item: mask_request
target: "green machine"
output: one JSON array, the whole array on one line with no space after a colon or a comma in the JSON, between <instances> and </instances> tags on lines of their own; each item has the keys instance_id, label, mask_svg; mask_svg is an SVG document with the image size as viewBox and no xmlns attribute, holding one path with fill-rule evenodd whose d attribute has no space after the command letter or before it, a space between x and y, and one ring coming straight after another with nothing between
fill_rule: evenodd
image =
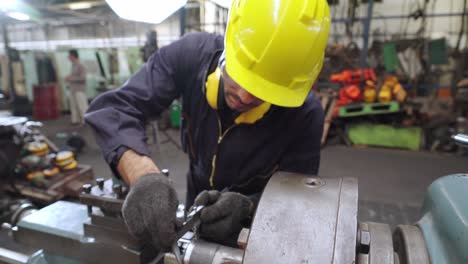
<instances>
[{"instance_id":1,"label":"green machine","mask_svg":"<svg viewBox=\"0 0 468 264\"><path fill-rule=\"evenodd\" d=\"M417 225L422 231L426 244L427 250L430 256L432 263L443 264L468 263L468 174L458 174L444 177L437 180L430 185L426 194L422 210L422 216ZM453 137L456 143L463 147L468 147L468 136L460 134Z\"/></svg>"},{"instance_id":2,"label":"green machine","mask_svg":"<svg viewBox=\"0 0 468 264\"><path fill-rule=\"evenodd\" d=\"M417 224L422 231L426 244L427 250L433 263L443 264L468 263L468 192L468 174L460 174L456 175L452 175L441 178L432 183L427 192L422 211L422 217Z\"/></svg>"}]
</instances>

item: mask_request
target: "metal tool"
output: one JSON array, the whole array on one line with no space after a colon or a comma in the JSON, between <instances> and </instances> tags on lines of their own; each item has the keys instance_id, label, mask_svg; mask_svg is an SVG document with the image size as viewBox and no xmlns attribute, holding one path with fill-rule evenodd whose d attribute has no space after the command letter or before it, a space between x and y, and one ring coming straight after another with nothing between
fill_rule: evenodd
<instances>
[{"instance_id":1,"label":"metal tool","mask_svg":"<svg viewBox=\"0 0 468 264\"><path fill-rule=\"evenodd\" d=\"M177 237L176 235L177 240L181 238L188 232L192 230L197 228L200 224L201 222L201 218L200 220L201 213L205 206L193 206L189 211L189 212L187 216L187 221L184 222L181 228L177 233Z\"/></svg>"},{"instance_id":2,"label":"metal tool","mask_svg":"<svg viewBox=\"0 0 468 264\"><path fill-rule=\"evenodd\" d=\"M182 238L186 233L190 231L194 231L200 225L201 221L200 216L204 206L193 206L189 211L188 216L187 214L187 219L179 230L176 235L176 239L171 248L172 252L175 256L176 260L178 264L183 264L183 262L180 254L180 250L178 244L178 240ZM149 263L156 264L163 259L166 253L162 252L153 260Z\"/></svg>"}]
</instances>

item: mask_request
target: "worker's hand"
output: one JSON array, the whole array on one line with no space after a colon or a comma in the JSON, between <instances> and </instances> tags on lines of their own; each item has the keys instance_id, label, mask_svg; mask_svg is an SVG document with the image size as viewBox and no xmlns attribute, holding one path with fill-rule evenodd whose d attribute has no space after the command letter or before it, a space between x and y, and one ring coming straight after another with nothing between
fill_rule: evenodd
<instances>
[{"instance_id":1,"label":"worker's hand","mask_svg":"<svg viewBox=\"0 0 468 264\"><path fill-rule=\"evenodd\" d=\"M177 228L176 214L178 203L177 195L168 178L160 174L149 174L139 178L130 189L130 191L125 200L122 210L123 217L128 228L131 234L143 244L151 244L157 252L162 252L169 251L172 244L176 238L176 226Z\"/></svg>"},{"instance_id":2,"label":"worker's hand","mask_svg":"<svg viewBox=\"0 0 468 264\"><path fill-rule=\"evenodd\" d=\"M236 246L238 236L243 226L243 224L253 211L254 206L252 201L246 196L239 193L231 192L222 193L218 191L204 191L198 195L194 203L196 206L203 205L205 206L201 213L201 217L200 236L213 241L231 246Z\"/></svg>"}]
</instances>

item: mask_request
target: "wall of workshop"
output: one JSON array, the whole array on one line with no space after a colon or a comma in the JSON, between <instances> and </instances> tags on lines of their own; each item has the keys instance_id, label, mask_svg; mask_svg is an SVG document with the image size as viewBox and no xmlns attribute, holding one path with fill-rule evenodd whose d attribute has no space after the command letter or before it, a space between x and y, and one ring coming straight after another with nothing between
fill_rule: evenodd
<instances>
[{"instance_id":1,"label":"wall of workshop","mask_svg":"<svg viewBox=\"0 0 468 264\"><path fill-rule=\"evenodd\" d=\"M8 25L10 46L19 50L22 59L28 98L32 101L32 86L38 83L36 64L36 58L48 54L56 66L56 73L62 96L61 101L61 107L65 110L69 109L68 92L64 78L70 73L71 65L68 59L68 49L73 48L78 49L81 61L87 69L87 95L90 99L97 96L100 83L104 80L95 54L99 54L108 82L111 76L108 59L111 51L115 52L118 58L118 73L113 75L114 84L107 85L110 87L118 87L132 75L143 63L140 58L139 49L145 44L147 31L155 29L158 33L158 46L163 46L178 39L180 35L179 14L174 14L161 24L157 25L120 20L115 20L98 23L76 24L71 23L63 24L57 23L52 25L24 24ZM3 40L1 40L0 49L0 54L4 53L3 46Z\"/></svg>"},{"instance_id":2,"label":"wall of workshop","mask_svg":"<svg viewBox=\"0 0 468 264\"><path fill-rule=\"evenodd\" d=\"M391 16L408 15L418 9L418 3L422 8L424 0L383 0L383 3L374 3L373 16L375 19L371 21L370 40L370 44L373 39L384 40L389 40L400 37L406 32L407 38L414 38L421 26L421 19L417 20L409 19L377 19L383 16ZM424 37L437 38L445 37L448 41L448 45L455 47L457 40L462 21L462 16L448 16L444 17L427 17ZM429 0L426 13L429 14L441 14L456 13L461 14L463 10L463 0ZM351 40L346 36L345 23L334 23L332 28L330 41L347 43ZM338 19L343 18L347 18L347 11L350 1L346 0L339 0L339 4L331 6L332 17ZM363 23L355 22L352 28L353 36L353 40L360 46L362 46ZM367 17L367 4L361 4L356 11L356 17ZM466 46L466 34L464 35L461 42L461 47ZM466 21L465 31L468 27L468 18Z\"/></svg>"},{"instance_id":3,"label":"wall of workshop","mask_svg":"<svg viewBox=\"0 0 468 264\"><path fill-rule=\"evenodd\" d=\"M158 33L158 41L160 46L166 45L171 42L179 38L180 33L179 14L174 14L161 24L157 25L127 21L118 19L94 23L83 24L82 20L79 24L68 23L64 24L57 23L49 25L27 24L17 24L8 26L9 36L12 47L21 50L55 50L63 47L90 48L129 47L143 46L146 39L146 33L150 30L155 29ZM1 51L3 48L3 40L0 46Z\"/></svg>"},{"instance_id":4,"label":"wall of workshop","mask_svg":"<svg viewBox=\"0 0 468 264\"><path fill-rule=\"evenodd\" d=\"M228 10L217 5L212 1L201 1L200 8L200 18L199 27L200 31L203 31L223 35L226 29L226 22L228 18Z\"/></svg>"}]
</instances>

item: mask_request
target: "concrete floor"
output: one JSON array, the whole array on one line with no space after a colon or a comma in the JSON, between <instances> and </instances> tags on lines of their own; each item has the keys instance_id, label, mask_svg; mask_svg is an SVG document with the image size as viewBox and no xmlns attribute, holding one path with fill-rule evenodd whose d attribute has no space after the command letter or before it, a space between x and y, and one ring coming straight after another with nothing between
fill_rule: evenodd
<instances>
[{"instance_id":1,"label":"concrete floor","mask_svg":"<svg viewBox=\"0 0 468 264\"><path fill-rule=\"evenodd\" d=\"M320 173L321 177L356 177L359 182L359 221L368 221L385 222L392 225L413 223L419 219L419 209L423 201L425 191L432 181L447 174L468 172L468 165L467 158L447 154L420 152L374 148L360 148L340 146L328 146L322 150L322 159ZM185 174L187 170L188 159L180 149L179 131L170 129L165 132L159 132L159 144L151 144L152 155L160 168L168 168L181 201L185 201ZM70 127L68 123L69 118L65 116L58 120L45 122L44 132L53 139L56 132L69 132L76 131L86 139L87 146L83 154L78 157L79 162L92 165L96 176L107 178L111 176L111 172L105 163L98 147L95 143L90 127L76 128Z\"/></svg>"}]
</instances>

